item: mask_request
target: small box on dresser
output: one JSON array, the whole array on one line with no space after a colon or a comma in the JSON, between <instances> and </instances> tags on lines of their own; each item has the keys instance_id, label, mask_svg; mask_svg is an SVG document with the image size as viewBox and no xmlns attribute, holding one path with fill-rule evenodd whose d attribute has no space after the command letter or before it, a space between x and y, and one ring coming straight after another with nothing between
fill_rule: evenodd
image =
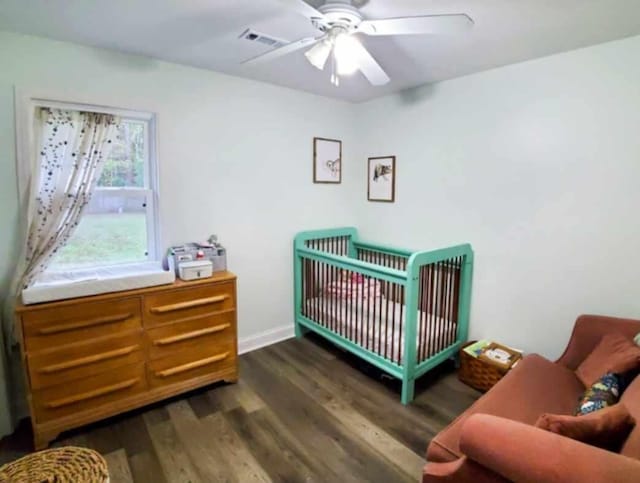
<instances>
[{"instance_id":1,"label":"small box on dresser","mask_svg":"<svg viewBox=\"0 0 640 483\"><path fill-rule=\"evenodd\" d=\"M63 431L89 423L218 381L236 382L238 377L237 347L236 276L229 272L219 272L210 278L134 290L26 306L19 304L17 311L27 390L36 450L45 447Z\"/></svg>"}]
</instances>

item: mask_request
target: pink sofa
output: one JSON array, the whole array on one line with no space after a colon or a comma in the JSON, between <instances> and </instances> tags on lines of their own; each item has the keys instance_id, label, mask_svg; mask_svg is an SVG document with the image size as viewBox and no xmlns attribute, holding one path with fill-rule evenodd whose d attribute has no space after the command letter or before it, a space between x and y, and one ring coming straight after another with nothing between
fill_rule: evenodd
<instances>
[{"instance_id":1,"label":"pink sofa","mask_svg":"<svg viewBox=\"0 0 640 483\"><path fill-rule=\"evenodd\" d=\"M587 445L534 427L534 423L542 413L571 414L585 388L573 372L607 332L618 331L632 339L640 330L640 321L584 314L577 319L570 341L564 353L555 363L535 354L526 356L511 372L432 440L427 451L427 462L423 475L423 483L511 481L544 483L567 482L640 482L640 377L636 377L623 394L621 399L638 423L627 439L618 454Z\"/></svg>"}]
</instances>

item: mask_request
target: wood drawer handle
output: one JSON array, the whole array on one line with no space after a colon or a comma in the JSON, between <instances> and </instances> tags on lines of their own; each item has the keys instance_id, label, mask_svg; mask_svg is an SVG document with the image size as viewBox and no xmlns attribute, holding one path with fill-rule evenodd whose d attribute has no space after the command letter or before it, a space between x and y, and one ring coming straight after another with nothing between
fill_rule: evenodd
<instances>
[{"instance_id":1,"label":"wood drawer handle","mask_svg":"<svg viewBox=\"0 0 640 483\"><path fill-rule=\"evenodd\" d=\"M139 378L135 378L115 384L69 397L52 401L45 404L45 408L54 409L84 401L109 394L127 389L137 384L140 380Z\"/></svg>"},{"instance_id":2,"label":"wood drawer handle","mask_svg":"<svg viewBox=\"0 0 640 483\"><path fill-rule=\"evenodd\" d=\"M93 355L68 361L62 363L54 364L40 368L38 372L42 374L50 374L102 361L120 357L127 355L131 353L139 347L137 346L130 346L128 347L122 348L111 351Z\"/></svg>"},{"instance_id":3,"label":"wood drawer handle","mask_svg":"<svg viewBox=\"0 0 640 483\"><path fill-rule=\"evenodd\" d=\"M224 330L230 327L230 323L226 323L215 326L190 332L185 333L178 335L164 338L154 341L154 345L162 346L176 343L192 339L219 332Z\"/></svg>"},{"instance_id":4,"label":"wood drawer handle","mask_svg":"<svg viewBox=\"0 0 640 483\"><path fill-rule=\"evenodd\" d=\"M130 313L98 318L89 320L58 325L51 327L46 327L39 329L38 334L43 335L50 335L84 328L113 323L123 321L129 319L133 315Z\"/></svg>"},{"instance_id":5,"label":"wood drawer handle","mask_svg":"<svg viewBox=\"0 0 640 483\"><path fill-rule=\"evenodd\" d=\"M221 295L217 296L209 297L189 301L166 305L151 308L150 311L155 314L162 314L181 310L219 303L229 298L229 295Z\"/></svg>"},{"instance_id":6,"label":"wood drawer handle","mask_svg":"<svg viewBox=\"0 0 640 483\"><path fill-rule=\"evenodd\" d=\"M166 378L167 377L194 369L216 362L223 360L229 356L229 352L225 352L211 357L192 362L161 371L158 371L155 373L156 377Z\"/></svg>"}]
</instances>

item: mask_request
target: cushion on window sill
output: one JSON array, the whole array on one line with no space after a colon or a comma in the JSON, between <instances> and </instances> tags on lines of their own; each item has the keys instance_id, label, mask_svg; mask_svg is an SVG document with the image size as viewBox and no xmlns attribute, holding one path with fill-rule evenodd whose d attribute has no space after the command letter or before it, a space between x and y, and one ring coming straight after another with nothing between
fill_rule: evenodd
<instances>
[{"instance_id":1,"label":"cushion on window sill","mask_svg":"<svg viewBox=\"0 0 640 483\"><path fill-rule=\"evenodd\" d=\"M158 285L169 284L175 282L175 272L171 270L163 270L161 262L144 262L142 263L110 266L79 270L70 272L46 273L32 286L22 291L22 300L25 305L31 304L120 291L130 290Z\"/></svg>"}]
</instances>

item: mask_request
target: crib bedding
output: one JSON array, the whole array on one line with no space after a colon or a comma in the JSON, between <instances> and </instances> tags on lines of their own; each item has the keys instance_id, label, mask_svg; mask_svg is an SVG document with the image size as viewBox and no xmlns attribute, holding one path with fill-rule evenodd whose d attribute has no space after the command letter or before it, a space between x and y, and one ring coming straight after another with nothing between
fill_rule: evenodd
<instances>
[{"instance_id":1,"label":"crib bedding","mask_svg":"<svg viewBox=\"0 0 640 483\"><path fill-rule=\"evenodd\" d=\"M349 334L349 339L358 341L360 345L377 353L394 360L402 360L404 344L406 308L403 304L387 300L383 295L364 303L329 295L325 295L307 300L306 306L307 312L313 320L333 328L338 334ZM437 340L445 340L456 341L456 326L453 322L426 312L418 311L417 346L419 352L423 343L429 346L430 341ZM421 324L420 320L429 320L429 324ZM402 331L397 328L402 323ZM371 321L367 327L367 320Z\"/></svg>"}]
</instances>

